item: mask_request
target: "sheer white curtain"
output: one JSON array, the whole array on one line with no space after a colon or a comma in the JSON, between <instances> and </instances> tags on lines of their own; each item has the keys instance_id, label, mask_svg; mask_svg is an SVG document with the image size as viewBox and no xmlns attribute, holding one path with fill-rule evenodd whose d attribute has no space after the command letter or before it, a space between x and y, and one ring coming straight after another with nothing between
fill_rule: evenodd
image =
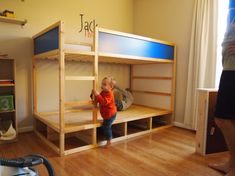
<instances>
[{"instance_id":1,"label":"sheer white curtain","mask_svg":"<svg viewBox=\"0 0 235 176\"><path fill-rule=\"evenodd\" d=\"M189 61L188 70L187 89L185 110L184 117L184 124L187 128L196 129L197 109L197 88L214 88L215 86L216 65L217 43L217 31L218 9L218 0L195 0L194 12L192 28L190 47Z\"/></svg>"}]
</instances>

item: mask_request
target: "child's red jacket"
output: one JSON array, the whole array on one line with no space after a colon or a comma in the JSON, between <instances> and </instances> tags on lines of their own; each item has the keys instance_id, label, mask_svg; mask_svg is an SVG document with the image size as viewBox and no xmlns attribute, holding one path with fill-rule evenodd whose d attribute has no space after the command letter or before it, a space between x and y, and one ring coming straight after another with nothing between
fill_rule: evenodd
<instances>
[{"instance_id":1,"label":"child's red jacket","mask_svg":"<svg viewBox=\"0 0 235 176\"><path fill-rule=\"evenodd\" d=\"M100 110L101 116L105 119L109 119L117 112L115 103L114 96L112 91L102 91L97 97L96 95L96 100L99 104L100 106Z\"/></svg>"}]
</instances>

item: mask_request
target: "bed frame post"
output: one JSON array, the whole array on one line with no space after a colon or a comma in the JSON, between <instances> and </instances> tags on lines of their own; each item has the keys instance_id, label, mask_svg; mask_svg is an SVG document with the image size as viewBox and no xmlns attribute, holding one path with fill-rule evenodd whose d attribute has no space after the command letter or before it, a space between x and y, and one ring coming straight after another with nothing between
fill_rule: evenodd
<instances>
[{"instance_id":1,"label":"bed frame post","mask_svg":"<svg viewBox=\"0 0 235 176\"><path fill-rule=\"evenodd\" d=\"M62 156L64 155L65 141L64 124L64 98L65 92L64 94L65 84L65 58L63 43L64 45L64 23L62 22L60 22L59 29L59 66L59 113L60 121L59 119L60 133L60 155Z\"/></svg>"},{"instance_id":2,"label":"bed frame post","mask_svg":"<svg viewBox=\"0 0 235 176\"><path fill-rule=\"evenodd\" d=\"M95 78L93 82L93 89L95 90L97 89L98 79L98 28L93 29L95 30L95 33L93 41L93 46L95 54L94 58L93 71L93 75ZM93 123L96 123L97 121L97 103L94 104L93 113Z\"/></svg>"},{"instance_id":3,"label":"bed frame post","mask_svg":"<svg viewBox=\"0 0 235 176\"><path fill-rule=\"evenodd\" d=\"M175 112L175 102L176 86L176 68L177 64L176 66L177 61L176 56L177 56L176 45L174 45L174 60L172 68L172 79L173 77L172 82L172 88L171 103L171 109L173 113L173 117L171 119L171 124L174 120Z\"/></svg>"},{"instance_id":4,"label":"bed frame post","mask_svg":"<svg viewBox=\"0 0 235 176\"><path fill-rule=\"evenodd\" d=\"M95 90L97 89L98 79L98 27L95 27L94 30L93 45L92 49L94 50L95 54L93 64L93 75L95 79L94 78L93 85L93 89ZM94 124L97 123L98 111L97 103L95 102L94 104L92 116L92 120ZM97 141L96 134L96 127L94 127L93 132L93 145L96 145Z\"/></svg>"}]
</instances>

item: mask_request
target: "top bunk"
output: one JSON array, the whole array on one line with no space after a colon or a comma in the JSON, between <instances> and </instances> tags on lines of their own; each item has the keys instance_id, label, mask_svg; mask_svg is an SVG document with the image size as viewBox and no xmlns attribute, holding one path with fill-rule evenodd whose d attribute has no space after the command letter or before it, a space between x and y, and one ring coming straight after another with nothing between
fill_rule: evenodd
<instances>
[{"instance_id":1,"label":"top bunk","mask_svg":"<svg viewBox=\"0 0 235 176\"><path fill-rule=\"evenodd\" d=\"M63 54L65 60L84 61L93 62L96 55L98 58L98 62L114 63L129 64L136 64L159 63L174 63L175 59L175 44L171 42L162 41L132 34L114 31L96 27L95 32L93 43L92 45L70 44L65 43L64 36L63 22L59 21L40 32L33 37L34 47L34 59L61 59Z\"/></svg>"}]
</instances>

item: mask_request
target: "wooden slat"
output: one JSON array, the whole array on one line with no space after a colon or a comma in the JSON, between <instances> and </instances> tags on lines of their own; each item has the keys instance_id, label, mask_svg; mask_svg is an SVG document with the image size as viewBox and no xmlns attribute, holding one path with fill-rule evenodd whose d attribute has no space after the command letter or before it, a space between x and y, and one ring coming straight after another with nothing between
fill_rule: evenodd
<instances>
[{"instance_id":1,"label":"wooden slat","mask_svg":"<svg viewBox=\"0 0 235 176\"><path fill-rule=\"evenodd\" d=\"M94 148L97 146L90 144L92 145L81 146L83 147L78 147L73 149L65 150L64 154L67 155L73 154L79 152L90 149Z\"/></svg>"},{"instance_id":2,"label":"wooden slat","mask_svg":"<svg viewBox=\"0 0 235 176\"><path fill-rule=\"evenodd\" d=\"M207 116L209 108L208 106L209 106L208 102L209 96L209 92L205 91L199 91L198 94L198 101L199 103L197 107L198 114L197 121L197 125L196 142L196 152L202 155L205 155L206 153L206 144L207 132L208 116Z\"/></svg>"},{"instance_id":3,"label":"wooden slat","mask_svg":"<svg viewBox=\"0 0 235 176\"><path fill-rule=\"evenodd\" d=\"M67 76L66 75L65 80L70 81L74 81L72 80L77 81L91 81L95 80L95 77L93 76Z\"/></svg>"},{"instance_id":4,"label":"wooden slat","mask_svg":"<svg viewBox=\"0 0 235 176\"><path fill-rule=\"evenodd\" d=\"M129 134L127 135L127 139L133 138L139 136L146 135L144 134L148 134L152 131L148 130L144 130L146 131L136 132L138 133Z\"/></svg>"},{"instance_id":5,"label":"wooden slat","mask_svg":"<svg viewBox=\"0 0 235 176\"><path fill-rule=\"evenodd\" d=\"M55 50L50 51L35 55L34 56L35 59L54 59L59 57L59 49L55 49Z\"/></svg>"},{"instance_id":6,"label":"wooden slat","mask_svg":"<svg viewBox=\"0 0 235 176\"><path fill-rule=\"evenodd\" d=\"M67 49L66 49L63 51L67 54L66 55L72 54L74 55L87 56L94 56L95 54L95 52L93 51L78 51Z\"/></svg>"},{"instance_id":7,"label":"wooden slat","mask_svg":"<svg viewBox=\"0 0 235 176\"><path fill-rule=\"evenodd\" d=\"M158 77L144 76L133 76L132 79L144 79L157 80L171 80L174 78L172 77Z\"/></svg>"},{"instance_id":8,"label":"wooden slat","mask_svg":"<svg viewBox=\"0 0 235 176\"><path fill-rule=\"evenodd\" d=\"M171 96L171 93L155 92L147 91L136 90L132 90L133 93L138 93L151 94L156 95L167 96Z\"/></svg>"},{"instance_id":9,"label":"wooden slat","mask_svg":"<svg viewBox=\"0 0 235 176\"><path fill-rule=\"evenodd\" d=\"M84 56L72 54L66 54L65 57L66 61L70 61L83 62L87 62L91 63L94 62L94 56Z\"/></svg>"},{"instance_id":10,"label":"wooden slat","mask_svg":"<svg viewBox=\"0 0 235 176\"><path fill-rule=\"evenodd\" d=\"M81 131L91 129L93 129L98 126L101 126L101 122L99 125L95 124L92 123L92 120L90 124L82 124L84 125L78 124L66 125L65 131L66 135L68 133Z\"/></svg>"},{"instance_id":11,"label":"wooden slat","mask_svg":"<svg viewBox=\"0 0 235 176\"><path fill-rule=\"evenodd\" d=\"M173 127L173 125L167 125L163 126L155 128L152 129L152 132L158 132L156 131L167 129Z\"/></svg>"},{"instance_id":12,"label":"wooden slat","mask_svg":"<svg viewBox=\"0 0 235 176\"><path fill-rule=\"evenodd\" d=\"M0 84L0 87L11 87L15 86L15 84Z\"/></svg>"},{"instance_id":13,"label":"wooden slat","mask_svg":"<svg viewBox=\"0 0 235 176\"><path fill-rule=\"evenodd\" d=\"M61 22L59 24L59 119L60 135L59 133L60 139L60 156L62 156L64 155L65 145L65 138L64 130L65 126L64 121L65 106L64 108L65 88L65 61L64 44L64 24L65 23Z\"/></svg>"},{"instance_id":14,"label":"wooden slat","mask_svg":"<svg viewBox=\"0 0 235 176\"><path fill-rule=\"evenodd\" d=\"M133 106L138 106L147 108L151 108L156 109L160 111L165 112L165 114L163 115L170 114L172 113L172 110L168 109L161 108L157 107L151 106L148 105L148 106L135 103L133 103Z\"/></svg>"},{"instance_id":15,"label":"wooden slat","mask_svg":"<svg viewBox=\"0 0 235 176\"><path fill-rule=\"evenodd\" d=\"M88 105L93 105L93 101L80 101L78 102L65 102L65 107L76 107Z\"/></svg>"}]
</instances>

